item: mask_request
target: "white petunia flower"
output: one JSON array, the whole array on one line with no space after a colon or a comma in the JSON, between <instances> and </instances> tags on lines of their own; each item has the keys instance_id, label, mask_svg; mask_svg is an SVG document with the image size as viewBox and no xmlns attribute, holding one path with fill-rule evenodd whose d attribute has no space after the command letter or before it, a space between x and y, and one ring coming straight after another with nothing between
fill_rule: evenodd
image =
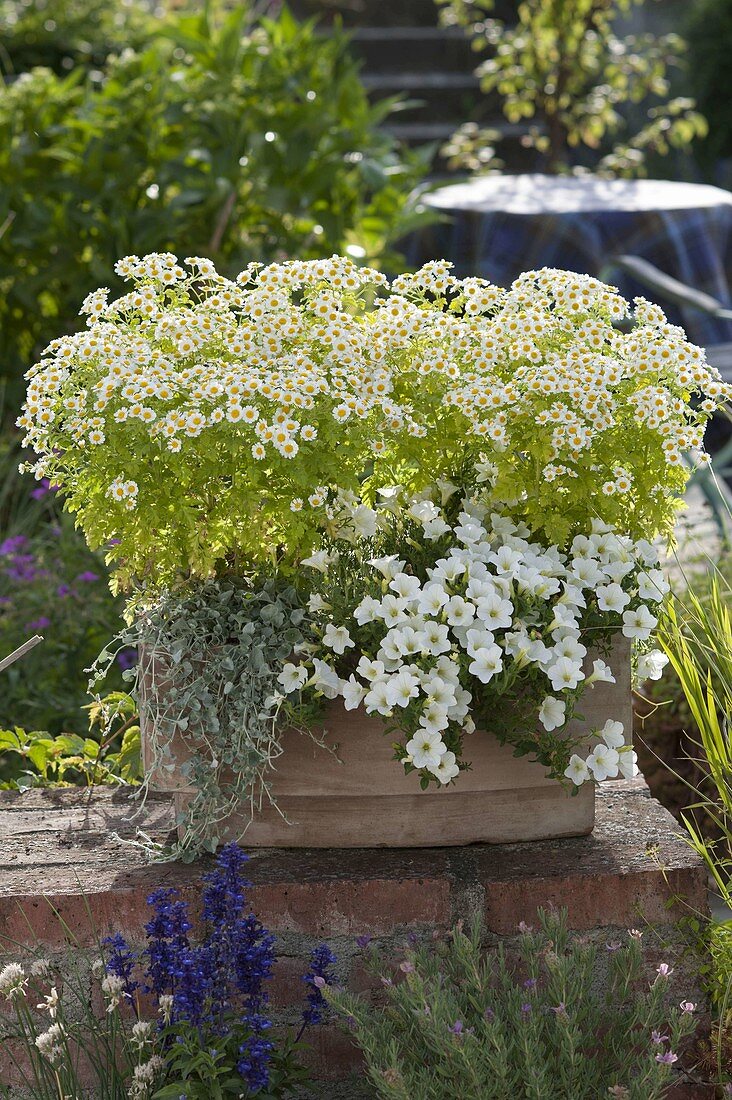
<instances>
[{"instance_id":1,"label":"white petunia flower","mask_svg":"<svg viewBox=\"0 0 732 1100\"><path fill-rule=\"evenodd\" d=\"M459 595L455 595L450 598L445 605L444 610L448 623L453 627L466 626L474 619L476 612L474 606Z\"/></svg>"},{"instance_id":2,"label":"white petunia flower","mask_svg":"<svg viewBox=\"0 0 732 1100\"><path fill-rule=\"evenodd\" d=\"M411 602L417 600L420 593L420 583L418 578L402 572L395 575L389 582L389 588L397 594L398 596Z\"/></svg>"},{"instance_id":3,"label":"white petunia flower","mask_svg":"<svg viewBox=\"0 0 732 1100\"><path fill-rule=\"evenodd\" d=\"M407 561L398 559L396 555L390 555L385 557L368 559L368 563L378 570L389 581L404 569Z\"/></svg>"},{"instance_id":4,"label":"white petunia flower","mask_svg":"<svg viewBox=\"0 0 732 1100\"><path fill-rule=\"evenodd\" d=\"M581 664L564 657L560 657L549 666L546 673L552 685L554 691L572 690L584 679Z\"/></svg>"},{"instance_id":5,"label":"white petunia flower","mask_svg":"<svg viewBox=\"0 0 732 1100\"><path fill-rule=\"evenodd\" d=\"M451 644L449 638L449 627L445 624L432 622L428 622L423 629L424 648L427 653L433 656L437 656L451 651Z\"/></svg>"},{"instance_id":6,"label":"white petunia flower","mask_svg":"<svg viewBox=\"0 0 732 1100\"><path fill-rule=\"evenodd\" d=\"M440 783L444 785L448 783L458 775L460 770L456 762L456 757L454 753L450 751L446 751L442 755L437 765L428 766L428 770L439 779Z\"/></svg>"},{"instance_id":7,"label":"white petunia flower","mask_svg":"<svg viewBox=\"0 0 732 1100\"><path fill-rule=\"evenodd\" d=\"M620 613L626 608L630 601L630 597L617 582L611 584L598 587L596 591L598 607L603 611Z\"/></svg>"},{"instance_id":8,"label":"white petunia flower","mask_svg":"<svg viewBox=\"0 0 732 1100\"><path fill-rule=\"evenodd\" d=\"M620 772L625 779L633 779L638 774L637 759L637 755L630 745L622 747L619 751L619 758L618 765Z\"/></svg>"},{"instance_id":9,"label":"white petunia flower","mask_svg":"<svg viewBox=\"0 0 732 1100\"><path fill-rule=\"evenodd\" d=\"M489 683L491 679L502 671L503 652L498 645L494 644L476 652L468 670L477 679L484 684Z\"/></svg>"},{"instance_id":10,"label":"white petunia flower","mask_svg":"<svg viewBox=\"0 0 732 1100\"><path fill-rule=\"evenodd\" d=\"M566 705L564 700L557 699L551 696L546 696L543 701L539 713L539 718L542 724L547 731L551 731L564 726L565 722Z\"/></svg>"},{"instance_id":11,"label":"white petunia flower","mask_svg":"<svg viewBox=\"0 0 732 1100\"><path fill-rule=\"evenodd\" d=\"M439 616L443 608L450 598L449 595L439 583L430 583L424 587L420 593L417 606L418 612L423 615L430 616Z\"/></svg>"},{"instance_id":12,"label":"white petunia flower","mask_svg":"<svg viewBox=\"0 0 732 1100\"><path fill-rule=\"evenodd\" d=\"M641 605L635 610L624 611L622 632L625 637L640 640L647 640L658 623L658 619L652 615L646 605Z\"/></svg>"},{"instance_id":13,"label":"white petunia flower","mask_svg":"<svg viewBox=\"0 0 732 1100\"><path fill-rule=\"evenodd\" d=\"M324 632L322 640L324 645L332 649L336 654L341 655L345 652L346 648L353 648L355 644L351 638L348 629L342 626L336 627L328 623Z\"/></svg>"},{"instance_id":14,"label":"white petunia flower","mask_svg":"<svg viewBox=\"0 0 732 1100\"><path fill-rule=\"evenodd\" d=\"M310 557L302 559L300 564L314 569L325 574L329 566L337 561L338 554L330 554L325 550L320 550L311 555Z\"/></svg>"},{"instance_id":15,"label":"white petunia flower","mask_svg":"<svg viewBox=\"0 0 732 1100\"><path fill-rule=\"evenodd\" d=\"M385 667L383 662L362 656L359 660L356 670L361 677L366 680L371 681L377 680L383 678L385 674Z\"/></svg>"},{"instance_id":16,"label":"white petunia flower","mask_svg":"<svg viewBox=\"0 0 732 1100\"><path fill-rule=\"evenodd\" d=\"M575 753L570 758L569 764L564 773L565 777L571 780L575 785L579 786L590 779L590 773L586 761L582 759L579 755Z\"/></svg>"},{"instance_id":17,"label":"white petunia flower","mask_svg":"<svg viewBox=\"0 0 732 1100\"><path fill-rule=\"evenodd\" d=\"M408 605L407 600L388 593L381 602L379 616L389 628L408 619L408 615L406 609Z\"/></svg>"},{"instance_id":18,"label":"white petunia flower","mask_svg":"<svg viewBox=\"0 0 732 1100\"><path fill-rule=\"evenodd\" d=\"M601 736L608 747L614 749L618 749L625 743L625 734L623 722L608 719L600 732Z\"/></svg>"},{"instance_id":19,"label":"white petunia flower","mask_svg":"<svg viewBox=\"0 0 732 1100\"><path fill-rule=\"evenodd\" d=\"M308 678L308 672L306 667L302 665L297 666L288 661L277 678L277 682L281 685L286 695L301 690Z\"/></svg>"},{"instance_id":20,"label":"white petunia flower","mask_svg":"<svg viewBox=\"0 0 732 1100\"><path fill-rule=\"evenodd\" d=\"M479 597L475 602L476 607L475 614L480 621L485 623L488 629L495 630L506 628L512 626L513 605L510 600L502 598L498 592L490 596Z\"/></svg>"},{"instance_id":21,"label":"white petunia flower","mask_svg":"<svg viewBox=\"0 0 732 1100\"><path fill-rule=\"evenodd\" d=\"M316 688L328 699L335 699L340 693L342 683L340 678L332 667L320 659L313 658L314 672L313 681Z\"/></svg>"},{"instance_id":22,"label":"white petunia flower","mask_svg":"<svg viewBox=\"0 0 732 1100\"><path fill-rule=\"evenodd\" d=\"M410 701L419 695L420 685L420 677L405 667L389 678L387 685L387 699L391 706L406 707Z\"/></svg>"},{"instance_id":23,"label":"white petunia flower","mask_svg":"<svg viewBox=\"0 0 732 1100\"><path fill-rule=\"evenodd\" d=\"M588 756L586 762L587 766L597 781L602 781L608 778L613 778L618 775L619 765L619 755L617 751L600 742Z\"/></svg>"},{"instance_id":24,"label":"white petunia flower","mask_svg":"<svg viewBox=\"0 0 732 1100\"><path fill-rule=\"evenodd\" d=\"M392 705L389 700L388 687L388 681L379 679L372 682L371 688L365 696L363 701L367 711L369 714L376 713L389 717L392 713Z\"/></svg>"},{"instance_id":25,"label":"white petunia flower","mask_svg":"<svg viewBox=\"0 0 732 1100\"><path fill-rule=\"evenodd\" d=\"M668 656L659 650L653 650L638 657L636 673L640 681L660 679L669 660Z\"/></svg>"},{"instance_id":26,"label":"white petunia flower","mask_svg":"<svg viewBox=\"0 0 732 1100\"><path fill-rule=\"evenodd\" d=\"M344 702L344 707L347 711L358 709L366 694L366 688L358 682L352 673L348 680L343 683L341 688L341 692Z\"/></svg>"},{"instance_id":27,"label":"white petunia flower","mask_svg":"<svg viewBox=\"0 0 732 1100\"><path fill-rule=\"evenodd\" d=\"M380 617L381 607L381 603L373 597L365 596L354 610L353 616L357 623L362 626L368 623L375 621Z\"/></svg>"},{"instance_id":28,"label":"white petunia flower","mask_svg":"<svg viewBox=\"0 0 732 1100\"><path fill-rule=\"evenodd\" d=\"M431 733L421 729L406 744L407 759L418 769L438 766L442 756L447 750L438 733Z\"/></svg>"},{"instance_id":29,"label":"white petunia flower","mask_svg":"<svg viewBox=\"0 0 732 1100\"><path fill-rule=\"evenodd\" d=\"M638 583L638 594L641 599L656 602L660 602L667 595L670 590L670 586L666 580L661 570L651 570L647 572L642 571L638 573L637 577Z\"/></svg>"},{"instance_id":30,"label":"white petunia flower","mask_svg":"<svg viewBox=\"0 0 732 1100\"><path fill-rule=\"evenodd\" d=\"M598 659L593 661L593 669L591 674L587 679L587 684L590 685L599 682L615 683L616 681L613 673L610 667L602 660Z\"/></svg>"}]
</instances>

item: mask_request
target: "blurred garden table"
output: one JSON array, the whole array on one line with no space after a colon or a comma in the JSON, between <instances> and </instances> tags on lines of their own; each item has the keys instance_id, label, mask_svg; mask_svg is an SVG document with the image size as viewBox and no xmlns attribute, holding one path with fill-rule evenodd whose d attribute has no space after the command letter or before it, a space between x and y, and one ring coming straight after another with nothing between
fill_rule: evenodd
<instances>
[{"instance_id":1,"label":"blurred garden table","mask_svg":"<svg viewBox=\"0 0 732 1100\"><path fill-rule=\"evenodd\" d=\"M612 271L612 256L631 254L648 260L663 272L732 306L732 193L710 186L658 180L611 180L594 177L568 178L531 174L516 176L500 175L480 177L465 183L444 187L426 196L425 201L446 218L411 235L404 248L409 265L417 267L429 259L444 258L454 261L457 276L480 276L504 287L523 271L549 266L595 275L609 275L627 297L649 294L627 274ZM669 318L683 325L692 340L704 346L732 340L732 323L704 315L692 308L668 308Z\"/></svg>"}]
</instances>

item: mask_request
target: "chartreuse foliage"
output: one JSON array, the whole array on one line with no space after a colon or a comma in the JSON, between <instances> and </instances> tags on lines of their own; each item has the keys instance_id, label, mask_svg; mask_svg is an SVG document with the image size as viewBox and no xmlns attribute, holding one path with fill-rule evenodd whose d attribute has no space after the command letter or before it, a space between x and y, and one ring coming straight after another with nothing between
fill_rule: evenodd
<instances>
[{"instance_id":1,"label":"chartreuse foliage","mask_svg":"<svg viewBox=\"0 0 732 1100\"><path fill-rule=\"evenodd\" d=\"M633 932L626 940L598 948L586 940L569 937L565 911L555 914L539 911L540 928L534 930L522 923L518 961L511 960L502 945L492 951L482 948L479 924L465 930L459 924L445 940L407 949L397 971L371 946L367 965L384 982L384 1002L370 1003L365 998L330 988L325 990L326 999L343 1019L365 1055L367 1074L379 1100L442 1100L446 1097L479 1097L484 1100L598 1100L602 1096L625 1100L658 1100L666 1094L680 1041L694 1030L693 1003L668 1008L667 993L671 967L661 964L650 988L643 974L640 933Z\"/></svg>"}]
</instances>

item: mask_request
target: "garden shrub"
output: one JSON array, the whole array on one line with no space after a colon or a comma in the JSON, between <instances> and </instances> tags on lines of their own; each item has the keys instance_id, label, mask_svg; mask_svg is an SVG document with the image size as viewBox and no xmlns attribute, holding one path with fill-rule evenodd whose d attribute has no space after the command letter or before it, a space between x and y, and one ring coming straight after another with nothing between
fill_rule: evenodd
<instances>
[{"instance_id":1,"label":"garden shrub","mask_svg":"<svg viewBox=\"0 0 732 1100\"><path fill-rule=\"evenodd\" d=\"M411 195L424 170L423 158L400 149L390 136L377 128L392 104L370 105L343 34L320 35L312 23L298 23L286 10L251 27L246 8L224 14L217 4L198 15L178 15L162 22L140 48L110 56L104 71L76 69L64 77L39 67L0 88L0 375L16 378L52 336L72 327L79 302L90 289L113 279L113 262L121 255L180 247L215 258L224 273L237 271L248 261L294 256L313 257L350 249L355 257L383 256L388 242L403 234L418 216Z\"/></svg>"},{"instance_id":2,"label":"garden shrub","mask_svg":"<svg viewBox=\"0 0 732 1100\"><path fill-rule=\"evenodd\" d=\"M375 948L369 945L369 969L382 978L385 1002L370 1003L363 997L326 987L325 998L341 1017L365 1055L367 1074L380 1100L443 1100L447 1096L502 1100L595 1100L607 1096L632 1100L658 1100L666 1094L680 1042L694 1030L694 1004L687 1002L668 1008L668 979L673 969L661 962L652 983L644 982L639 931L633 930L624 943L612 942L599 949L585 939L569 937L565 913L539 912L540 928L534 930L522 922L518 961L511 960L501 946L494 954L481 949L481 927L475 923L468 932L458 925L447 939L408 949L399 965L391 967ZM607 972L600 977L601 960Z\"/></svg>"}]
</instances>

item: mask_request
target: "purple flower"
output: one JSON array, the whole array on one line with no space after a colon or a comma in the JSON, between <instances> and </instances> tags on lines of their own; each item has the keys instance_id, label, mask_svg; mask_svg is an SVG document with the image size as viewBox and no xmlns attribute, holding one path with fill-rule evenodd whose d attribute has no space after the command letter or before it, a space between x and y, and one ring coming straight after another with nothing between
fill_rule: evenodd
<instances>
[{"instance_id":1,"label":"purple flower","mask_svg":"<svg viewBox=\"0 0 732 1100\"><path fill-rule=\"evenodd\" d=\"M77 576L76 580L82 583L92 583L99 580L99 575L91 571L84 571Z\"/></svg>"},{"instance_id":2,"label":"purple flower","mask_svg":"<svg viewBox=\"0 0 732 1100\"><path fill-rule=\"evenodd\" d=\"M369 945L372 939L371 935L359 935L356 939L356 943L359 948L363 950Z\"/></svg>"},{"instance_id":3,"label":"purple flower","mask_svg":"<svg viewBox=\"0 0 732 1100\"><path fill-rule=\"evenodd\" d=\"M661 963L657 969L657 973L660 977L665 978L669 977L673 972L673 968L666 963Z\"/></svg>"},{"instance_id":4,"label":"purple flower","mask_svg":"<svg viewBox=\"0 0 732 1100\"><path fill-rule=\"evenodd\" d=\"M533 930L533 926L527 924L523 919L518 925L518 929L520 933L525 934L531 933Z\"/></svg>"},{"instance_id":5,"label":"purple flower","mask_svg":"<svg viewBox=\"0 0 732 1100\"><path fill-rule=\"evenodd\" d=\"M495 1018L495 1014L493 1010L489 1007L487 1007L484 1012L484 1017L487 1021L492 1022Z\"/></svg>"},{"instance_id":6,"label":"purple flower","mask_svg":"<svg viewBox=\"0 0 732 1100\"><path fill-rule=\"evenodd\" d=\"M116 660L120 668L124 671L131 669L136 665L138 657L137 650L133 648L126 648L121 650L117 653Z\"/></svg>"},{"instance_id":7,"label":"purple flower","mask_svg":"<svg viewBox=\"0 0 732 1100\"><path fill-rule=\"evenodd\" d=\"M110 954L106 964L106 972L124 980L124 992L131 1000L134 993L139 987L139 982L132 976L138 960L136 953L132 951L124 938L121 934L115 934L102 940L102 945L110 950Z\"/></svg>"},{"instance_id":8,"label":"purple flower","mask_svg":"<svg viewBox=\"0 0 732 1100\"><path fill-rule=\"evenodd\" d=\"M39 500L44 498L49 493L54 493L59 490L59 486L50 482L49 478L43 477L40 481L38 487L31 491L30 496L32 499Z\"/></svg>"},{"instance_id":9,"label":"purple flower","mask_svg":"<svg viewBox=\"0 0 732 1100\"><path fill-rule=\"evenodd\" d=\"M521 1005L521 1011L523 1015L527 1015L532 1012L532 1007L530 1003L525 1003Z\"/></svg>"},{"instance_id":10,"label":"purple flower","mask_svg":"<svg viewBox=\"0 0 732 1100\"><path fill-rule=\"evenodd\" d=\"M67 584L62 584L57 587L56 592L57 596L61 598L65 598L71 591L71 587Z\"/></svg>"},{"instance_id":11,"label":"purple flower","mask_svg":"<svg viewBox=\"0 0 732 1100\"><path fill-rule=\"evenodd\" d=\"M537 983L537 979L533 978L528 978L530 979L525 980L523 984L523 988L528 990L532 990L536 987Z\"/></svg>"},{"instance_id":12,"label":"purple flower","mask_svg":"<svg viewBox=\"0 0 732 1100\"><path fill-rule=\"evenodd\" d=\"M333 976L329 969L336 963L336 955L324 944L315 948L311 953L309 971L303 976L303 980L309 988L307 995L307 1005L302 1015L303 1027L322 1022L324 1011L327 1006L321 990L327 985L332 984Z\"/></svg>"},{"instance_id":13,"label":"purple flower","mask_svg":"<svg viewBox=\"0 0 732 1100\"><path fill-rule=\"evenodd\" d=\"M673 1051L668 1051L664 1053L655 1055L655 1059L659 1064L672 1065L678 1060L678 1056Z\"/></svg>"},{"instance_id":14,"label":"purple flower","mask_svg":"<svg viewBox=\"0 0 732 1100\"><path fill-rule=\"evenodd\" d=\"M688 1001L684 1001L680 1003L680 1008L683 1014L689 1014L694 1012L696 1008L696 1004Z\"/></svg>"},{"instance_id":15,"label":"purple flower","mask_svg":"<svg viewBox=\"0 0 732 1100\"><path fill-rule=\"evenodd\" d=\"M653 1043L658 1045L669 1040L669 1035L661 1035L659 1031L653 1030L651 1037Z\"/></svg>"},{"instance_id":16,"label":"purple flower","mask_svg":"<svg viewBox=\"0 0 732 1100\"><path fill-rule=\"evenodd\" d=\"M402 972L406 974L413 973L416 969L413 963L408 960L404 960L406 961L401 962L399 968Z\"/></svg>"},{"instance_id":17,"label":"purple flower","mask_svg":"<svg viewBox=\"0 0 732 1100\"><path fill-rule=\"evenodd\" d=\"M557 1006L553 1006L550 1010L557 1016L566 1016L566 1007L564 1002L560 1002Z\"/></svg>"},{"instance_id":18,"label":"purple flower","mask_svg":"<svg viewBox=\"0 0 732 1100\"><path fill-rule=\"evenodd\" d=\"M13 555L21 548L27 544L28 540L26 536L22 535L16 535L5 539L0 545L0 556L6 556Z\"/></svg>"},{"instance_id":19,"label":"purple flower","mask_svg":"<svg viewBox=\"0 0 732 1100\"><path fill-rule=\"evenodd\" d=\"M458 1036L462 1035L463 1029L463 1024L461 1020L456 1020L452 1026L448 1030L452 1033Z\"/></svg>"},{"instance_id":20,"label":"purple flower","mask_svg":"<svg viewBox=\"0 0 732 1100\"><path fill-rule=\"evenodd\" d=\"M51 620L45 616L41 616L36 620L29 622L25 624L25 629L31 631L39 631L51 626Z\"/></svg>"}]
</instances>

